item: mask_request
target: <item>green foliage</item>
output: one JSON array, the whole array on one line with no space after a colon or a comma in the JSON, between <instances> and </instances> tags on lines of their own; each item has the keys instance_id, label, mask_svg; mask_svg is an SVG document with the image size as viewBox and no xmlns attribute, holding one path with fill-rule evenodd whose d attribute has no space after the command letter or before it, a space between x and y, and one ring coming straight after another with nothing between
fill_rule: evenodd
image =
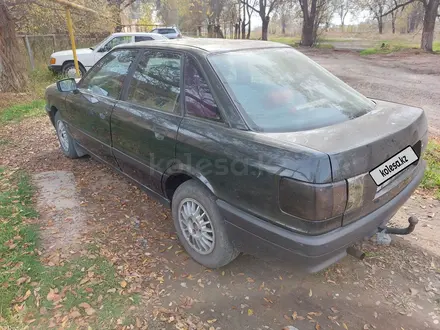
<instances>
[{"instance_id":1,"label":"green foliage","mask_svg":"<svg viewBox=\"0 0 440 330\"><path fill-rule=\"evenodd\" d=\"M0 112L0 124L4 124L4 123L13 121L18 122L25 118L42 116L46 113L44 111L45 101L40 99L41 100L36 100L29 103L23 104L14 105L9 107L5 109Z\"/></svg>"},{"instance_id":2,"label":"green foliage","mask_svg":"<svg viewBox=\"0 0 440 330\"><path fill-rule=\"evenodd\" d=\"M427 162L427 168L423 179L421 183L422 188L428 189L433 191L437 199L440 199L440 143L435 141L436 140L431 140L428 144L424 157Z\"/></svg>"}]
</instances>

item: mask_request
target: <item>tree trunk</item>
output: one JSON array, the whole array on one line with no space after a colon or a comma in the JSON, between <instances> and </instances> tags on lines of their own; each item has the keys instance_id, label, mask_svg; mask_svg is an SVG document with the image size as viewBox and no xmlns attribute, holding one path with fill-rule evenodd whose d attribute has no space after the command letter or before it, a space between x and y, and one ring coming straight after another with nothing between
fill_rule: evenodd
<instances>
[{"instance_id":1,"label":"tree trunk","mask_svg":"<svg viewBox=\"0 0 440 330\"><path fill-rule=\"evenodd\" d=\"M266 17L262 18L262 40L268 40L268 32L269 20L270 20L269 16L264 16Z\"/></svg>"},{"instance_id":2,"label":"tree trunk","mask_svg":"<svg viewBox=\"0 0 440 330\"><path fill-rule=\"evenodd\" d=\"M247 36L246 34L246 39L250 39L251 29L251 23L250 19L248 23Z\"/></svg>"},{"instance_id":3,"label":"tree trunk","mask_svg":"<svg viewBox=\"0 0 440 330\"><path fill-rule=\"evenodd\" d=\"M440 2L440 0L430 0L425 7L425 13L424 17L421 44L421 49L427 51L432 52L433 48L433 44L435 24L438 9Z\"/></svg>"},{"instance_id":4,"label":"tree trunk","mask_svg":"<svg viewBox=\"0 0 440 330\"><path fill-rule=\"evenodd\" d=\"M21 92L26 90L27 84L26 66L24 62L24 58L21 54L15 29L15 23L12 18L4 1L5 0L0 0L0 92Z\"/></svg>"},{"instance_id":5,"label":"tree trunk","mask_svg":"<svg viewBox=\"0 0 440 330\"><path fill-rule=\"evenodd\" d=\"M383 32L383 20L381 16L377 19L378 23L378 26L379 34L382 34Z\"/></svg>"},{"instance_id":6,"label":"tree trunk","mask_svg":"<svg viewBox=\"0 0 440 330\"><path fill-rule=\"evenodd\" d=\"M286 33L286 18L284 17L282 17L281 20L282 34L285 35Z\"/></svg>"},{"instance_id":7,"label":"tree trunk","mask_svg":"<svg viewBox=\"0 0 440 330\"><path fill-rule=\"evenodd\" d=\"M246 29L246 7L243 3L243 19L241 23L241 39L245 39ZM248 18L249 20L251 19L249 18Z\"/></svg>"},{"instance_id":8,"label":"tree trunk","mask_svg":"<svg viewBox=\"0 0 440 330\"><path fill-rule=\"evenodd\" d=\"M239 39L239 31L240 27L239 23L235 23L234 32L234 39Z\"/></svg>"},{"instance_id":9,"label":"tree trunk","mask_svg":"<svg viewBox=\"0 0 440 330\"><path fill-rule=\"evenodd\" d=\"M303 46L307 46L311 47L315 43L314 26L313 21L310 17L310 19L304 19L303 22L302 30L301 45Z\"/></svg>"}]
</instances>

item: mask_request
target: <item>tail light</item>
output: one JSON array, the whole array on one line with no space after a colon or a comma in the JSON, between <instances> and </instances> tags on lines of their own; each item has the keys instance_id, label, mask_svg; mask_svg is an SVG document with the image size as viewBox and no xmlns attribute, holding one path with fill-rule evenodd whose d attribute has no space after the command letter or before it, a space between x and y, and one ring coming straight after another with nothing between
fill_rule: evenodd
<instances>
[{"instance_id":1,"label":"tail light","mask_svg":"<svg viewBox=\"0 0 440 330\"><path fill-rule=\"evenodd\" d=\"M334 183L324 184L312 184L286 178L282 178L280 182L279 194L279 203L282 211L305 220L312 220L316 221L329 219L337 217L342 217L347 203L347 185L345 180Z\"/></svg>"}]
</instances>

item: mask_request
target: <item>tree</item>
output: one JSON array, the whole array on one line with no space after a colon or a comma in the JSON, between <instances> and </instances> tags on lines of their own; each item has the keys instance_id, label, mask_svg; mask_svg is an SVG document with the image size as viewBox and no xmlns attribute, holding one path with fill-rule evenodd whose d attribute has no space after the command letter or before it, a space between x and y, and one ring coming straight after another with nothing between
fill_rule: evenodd
<instances>
[{"instance_id":1,"label":"tree","mask_svg":"<svg viewBox=\"0 0 440 330\"><path fill-rule=\"evenodd\" d=\"M345 21L347 14L351 12L354 8L355 2L352 0L334 0L333 7L334 5L334 10L338 16L340 20L341 24L341 31L344 32Z\"/></svg>"},{"instance_id":2,"label":"tree","mask_svg":"<svg viewBox=\"0 0 440 330\"><path fill-rule=\"evenodd\" d=\"M306 46L312 46L316 42L319 25L324 17L328 8L328 0L298 0L300 5L303 16L302 33L301 41L301 45Z\"/></svg>"},{"instance_id":3,"label":"tree","mask_svg":"<svg viewBox=\"0 0 440 330\"><path fill-rule=\"evenodd\" d=\"M436 20L439 15L438 11L440 4L440 0L410 0L401 3L397 3L397 1L394 1L394 6L383 14L381 16L385 16L401 8L406 6L411 3L418 2L422 2L424 9L424 14L422 35L421 42L421 49L431 52L433 51L433 47L434 33Z\"/></svg>"},{"instance_id":4,"label":"tree","mask_svg":"<svg viewBox=\"0 0 440 330\"><path fill-rule=\"evenodd\" d=\"M383 34L383 25L384 27L383 21L384 13L390 9L390 4L392 7L392 1L390 0L367 0L366 2L366 6L370 11L372 14L374 19L377 21L379 34Z\"/></svg>"},{"instance_id":5,"label":"tree","mask_svg":"<svg viewBox=\"0 0 440 330\"><path fill-rule=\"evenodd\" d=\"M20 92L25 90L27 86L27 81L26 68L20 50L16 33L15 23L4 1L5 0L0 0L0 92Z\"/></svg>"},{"instance_id":6,"label":"tree","mask_svg":"<svg viewBox=\"0 0 440 330\"><path fill-rule=\"evenodd\" d=\"M275 10L282 0L258 0L258 10L257 7L250 4L249 5L249 1L241 0L241 4L242 3L249 7L256 12L257 12L261 19L262 23L262 35L261 39L264 40L268 40L268 30L270 18L271 13Z\"/></svg>"}]
</instances>

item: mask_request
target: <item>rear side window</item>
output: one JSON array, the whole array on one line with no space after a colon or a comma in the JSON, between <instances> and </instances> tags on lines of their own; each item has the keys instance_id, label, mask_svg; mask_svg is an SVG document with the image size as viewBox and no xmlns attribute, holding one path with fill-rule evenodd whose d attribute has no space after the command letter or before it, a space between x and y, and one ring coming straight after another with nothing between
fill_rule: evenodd
<instances>
[{"instance_id":1,"label":"rear side window","mask_svg":"<svg viewBox=\"0 0 440 330\"><path fill-rule=\"evenodd\" d=\"M119 98L124 82L131 64L132 64L135 59L138 52L137 50L115 50L107 55L98 62L79 84L80 88L86 89L90 92L96 95L106 96L115 99Z\"/></svg>"},{"instance_id":2,"label":"rear side window","mask_svg":"<svg viewBox=\"0 0 440 330\"><path fill-rule=\"evenodd\" d=\"M153 38L148 36L135 36L135 42L137 42L146 41L153 40Z\"/></svg>"},{"instance_id":3,"label":"rear side window","mask_svg":"<svg viewBox=\"0 0 440 330\"><path fill-rule=\"evenodd\" d=\"M135 71L129 87L127 101L138 105L167 112L175 112L178 108L179 104L180 86L181 62L181 55L172 53L162 52L147 52L142 57Z\"/></svg>"},{"instance_id":4,"label":"rear side window","mask_svg":"<svg viewBox=\"0 0 440 330\"><path fill-rule=\"evenodd\" d=\"M219 110L215 102L208 85L202 75L198 68L192 59L187 59L185 65L184 77L185 87L185 103L186 113L192 116L209 119L220 120Z\"/></svg>"}]
</instances>

